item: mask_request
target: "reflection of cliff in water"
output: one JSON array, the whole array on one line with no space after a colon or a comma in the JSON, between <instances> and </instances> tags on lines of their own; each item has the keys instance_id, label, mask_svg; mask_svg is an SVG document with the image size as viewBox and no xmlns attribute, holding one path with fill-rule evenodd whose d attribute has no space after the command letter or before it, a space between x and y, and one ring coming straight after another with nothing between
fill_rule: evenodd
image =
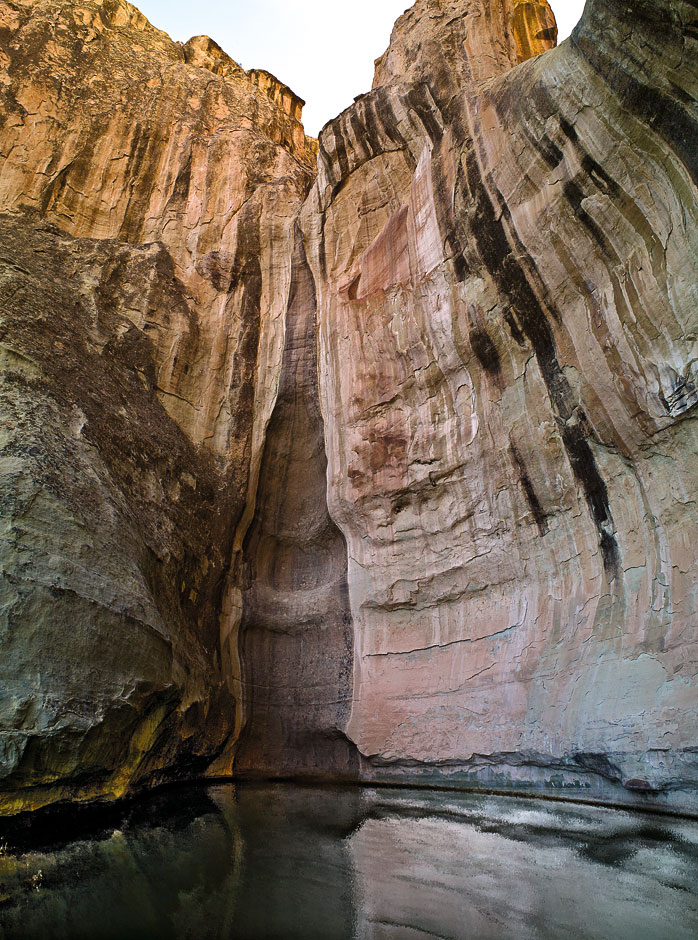
<instances>
[{"instance_id":1,"label":"reflection of cliff in water","mask_svg":"<svg viewBox=\"0 0 698 940\"><path fill-rule=\"evenodd\" d=\"M114 813L54 815L24 831L16 823L0 825L0 843L9 845L0 859L0 935L5 940L61 940L225 938L231 940L332 940L405 937L500 938L611 937L628 940L692 940L698 930L698 822L566 804L431 791L245 785L173 789ZM74 842L55 835L59 829L73 832Z\"/></svg>"},{"instance_id":2,"label":"reflection of cliff in water","mask_svg":"<svg viewBox=\"0 0 698 940\"><path fill-rule=\"evenodd\" d=\"M281 788L269 786L250 791L239 790L237 815L244 846L234 938L283 938L287 940L352 940L357 918L350 837L353 830L361 825L363 797L359 788Z\"/></svg>"}]
</instances>

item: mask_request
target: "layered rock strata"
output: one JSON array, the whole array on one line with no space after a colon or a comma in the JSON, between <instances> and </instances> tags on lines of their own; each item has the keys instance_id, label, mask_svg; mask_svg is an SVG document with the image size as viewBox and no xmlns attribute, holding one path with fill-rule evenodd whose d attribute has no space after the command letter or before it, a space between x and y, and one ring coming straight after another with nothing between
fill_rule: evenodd
<instances>
[{"instance_id":1,"label":"layered rock strata","mask_svg":"<svg viewBox=\"0 0 698 940\"><path fill-rule=\"evenodd\" d=\"M697 769L696 385L698 84L698 20L694 3L591 3L569 43L512 70L521 52L521 32L507 32L506 4L419 2L398 21L389 52L378 62L373 90L321 132L318 182L304 217L318 293L321 390L328 442L330 509L347 540L355 649L353 700L347 732L364 759L362 773L374 779L445 780L503 788L534 784L623 799L653 792L658 803L694 806Z\"/></svg>"},{"instance_id":2,"label":"layered rock strata","mask_svg":"<svg viewBox=\"0 0 698 940\"><path fill-rule=\"evenodd\" d=\"M302 102L268 73L246 72L205 36L177 45L122 0L74 2L0 2L0 202L1 222L3 503L0 722L1 809L12 812L60 798L112 797L146 783L230 766L225 749L240 723L237 630L239 618L238 534L255 482L280 368L296 215L314 177L314 151L299 122Z\"/></svg>"},{"instance_id":3,"label":"layered rock strata","mask_svg":"<svg viewBox=\"0 0 698 940\"><path fill-rule=\"evenodd\" d=\"M314 189L315 144L302 133L299 98L265 71L246 72L206 38L173 44L124 2L74 4L5 2L0 7L5 119L0 129L6 419L3 642L7 677L0 700L5 811L65 797L116 796L135 787L186 774L308 775L526 790L693 810L698 786L696 452L698 260L698 12L693 2L590 0L572 39L558 48L549 4L511 0L419 0L396 24L388 51L376 62L374 88L321 131Z\"/></svg>"}]
</instances>

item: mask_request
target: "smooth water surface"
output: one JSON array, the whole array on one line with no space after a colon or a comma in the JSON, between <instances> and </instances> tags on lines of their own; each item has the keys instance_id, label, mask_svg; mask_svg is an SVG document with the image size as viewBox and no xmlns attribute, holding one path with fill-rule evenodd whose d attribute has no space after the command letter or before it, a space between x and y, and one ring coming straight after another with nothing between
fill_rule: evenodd
<instances>
[{"instance_id":1,"label":"smooth water surface","mask_svg":"<svg viewBox=\"0 0 698 940\"><path fill-rule=\"evenodd\" d=\"M694 940L698 935L698 822L569 804L449 792L275 785L173 788L114 812L111 818L67 814L28 833L0 827L0 937L53 940L169 938L263 940L353 940L399 938L452 938L456 940L487 938L612 938L618 940Z\"/></svg>"}]
</instances>

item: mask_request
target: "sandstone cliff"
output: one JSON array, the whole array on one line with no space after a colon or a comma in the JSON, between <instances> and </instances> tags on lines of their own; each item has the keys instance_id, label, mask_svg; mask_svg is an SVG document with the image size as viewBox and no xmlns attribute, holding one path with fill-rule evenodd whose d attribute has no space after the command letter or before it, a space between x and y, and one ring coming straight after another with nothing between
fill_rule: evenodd
<instances>
[{"instance_id":1,"label":"sandstone cliff","mask_svg":"<svg viewBox=\"0 0 698 940\"><path fill-rule=\"evenodd\" d=\"M645 798L659 805L692 806L697 782L696 473L696 192L698 65L695 10L686 4L590 4L570 43L513 69L518 60L555 42L546 5L421 1L398 20L388 52L377 62L374 88L321 132L318 181L301 217L316 285L321 397L327 443L329 511L347 540L353 659L350 716L339 728L358 749L361 777L522 788L532 784L622 801ZM317 655L299 616L297 659L310 664ZM281 662L266 671L266 682L277 682ZM285 683L301 676L292 656Z\"/></svg>"},{"instance_id":2,"label":"sandstone cliff","mask_svg":"<svg viewBox=\"0 0 698 940\"><path fill-rule=\"evenodd\" d=\"M276 396L296 217L313 179L315 156L299 122L302 101L266 72L245 72L205 36L180 46L152 27L136 9L120 0L69 2L0 2L1 115L0 176L3 397L2 670L0 701L1 807L9 811L64 797L114 796L141 782L203 772L223 750L238 720L235 535L255 482L267 419Z\"/></svg>"},{"instance_id":3,"label":"sandstone cliff","mask_svg":"<svg viewBox=\"0 0 698 940\"><path fill-rule=\"evenodd\" d=\"M263 70L246 72L205 37L175 45L122 0L73 2L0 2L0 154L3 494L0 728L1 808L10 812L62 798L111 797L170 777L219 773L334 776L539 790L686 809L696 805L697 753L696 333L698 302L698 14L692 2L591 0L572 39L555 49L556 25L546 1L420 0L399 19L370 91L322 130L318 149L301 131L300 98Z\"/></svg>"}]
</instances>

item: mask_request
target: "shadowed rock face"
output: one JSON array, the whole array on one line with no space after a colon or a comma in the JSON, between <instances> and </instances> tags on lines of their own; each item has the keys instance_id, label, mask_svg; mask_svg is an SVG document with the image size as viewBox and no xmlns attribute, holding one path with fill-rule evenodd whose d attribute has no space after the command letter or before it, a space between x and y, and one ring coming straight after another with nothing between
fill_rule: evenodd
<instances>
[{"instance_id":1,"label":"shadowed rock face","mask_svg":"<svg viewBox=\"0 0 698 940\"><path fill-rule=\"evenodd\" d=\"M180 774L202 773L225 744L235 720L235 703L219 673L220 571L227 565L231 539L223 519L236 508L210 454L197 449L167 413L156 393L157 360L152 335L138 329L124 311L156 309L161 332L191 329L193 317L166 250L156 244L135 248L109 240L72 239L46 224L1 215L0 303L2 307L2 441L0 487L2 511L2 682L0 698L3 809L12 811L55 799L122 794L130 784L156 782L176 765Z\"/></svg>"},{"instance_id":2,"label":"shadowed rock face","mask_svg":"<svg viewBox=\"0 0 698 940\"><path fill-rule=\"evenodd\" d=\"M339 776L551 791L659 806L694 807L698 770L696 540L698 9L690 2L589 2L573 38L555 50L555 20L546 2L420 0L398 20L370 91L322 130L313 189L316 144L301 131L301 100L266 71L246 72L205 36L174 44L125 2L2 2L0 6L0 256L3 472L0 729L1 809L10 812L62 798L112 797L159 780L202 773Z\"/></svg>"},{"instance_id":3,"label":"shadowed rock face","mask_svg":"<svg viewBox=\"0 0 698 940\"><path fill-rule=\"evenodd\" d=\"M286 325L286 337L277 402L267 432L255 512L245 549L246 583L241 638L246 725L236 755L234 767L237 775L335 774L352 777L359 770L356 752L343 734L351 700L353 633L349 608L346 547L342 535L329 516L326 497L327 465L318 392L315 286L298 232Z\"/></svg>"},{"instance_id":4,"label":"shadowed rock face","mask_svg":"<svg viewBox=\"0 0 698 940\"><path fill-rule=\"evenodd\" d=\"M267 73L246 73L205 36L181 46L153 28L136 9L118 0L100 2L0 2L0 206L3 248L0 255L3 469L0 736L1 809L13 811L61 798L116 797L132 786L204 772L216 759L215 772L230 770L226 748L240 722L237 652L238 530L256 480L265 427L276 395L290 279L294 219L313 179L314 157L299 122L301 101Z\"/></svg>"}]
</instances>

